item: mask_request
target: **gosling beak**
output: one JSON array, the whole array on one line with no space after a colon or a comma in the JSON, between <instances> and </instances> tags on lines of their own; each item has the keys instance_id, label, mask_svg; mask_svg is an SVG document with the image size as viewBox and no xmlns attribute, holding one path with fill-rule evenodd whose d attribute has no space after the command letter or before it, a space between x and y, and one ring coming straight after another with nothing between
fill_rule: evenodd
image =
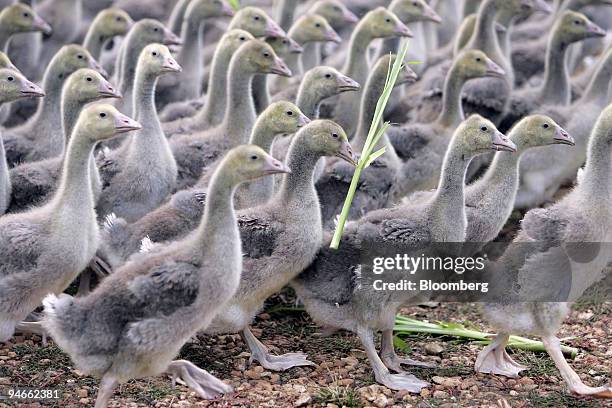
<instances>
[{"instance_id":1,"label":"gosling beak","mask_svg":"<svg viewBox=\"0 0 612 408\"><path fill-rule=\"evenodd\" d=\"M546 14L552 14L553 10L551 6L546 1L542 0L534 0L533 3L533 11L536 12L540 12Z\"/></svg>"},{"instance_id":2,"label":"gosling beak","mask_svg":"<svg viewBox=\"0 0 612 408\"><path fill-rule=\"evenodd\" d=\"M89 67L94 70L101 74L104 78L108 78L108 73L95 59L91 58L89 62Z\"/></svg>"},{"instance_id":3,"label":"gosling beak","mask_svg":"<svg viewBox=\"0 0 612 408\"><path fill-rule=\"evenodd\" d=\"M133 19L131 17L127 16L126 21L126 33L129 32L134 25L135 23Z\"/></svg>"},{"instance_id":4,"label":"gosling beak","mask_svg":"<svg viewBox=\"0 0 612 408\"><path fill-rule=\"evenodd\" d=\"M506 136L500 132L496 130L493 140L491 148L492 150L499 151L516 152L517 148L515 144Z\"/></svg>"},{"instance_id":5,"label":"gosling beak","mask_svg":"<svg viewBox=\"0 0 612 408\"><path fill-rule=\"evenodd\" d=\"M418 76L413 70L406 66L404 70L403 71L401 83L404 84L411 84L415 83L418 79Z\"/></svg>"},{"instance_id":6,"label":"gosling beak","mask_svg":"<svg viewBox=\"0 0 612 408\"><path fill-rule=\"evenodd\" d=\"M263 168L263 176L285 173L291 173L291 169L286 165L280 161L276 159L271 156L267 156Z\"/></svg>"},{"instance_id":7,"label":"gosling beak","mask_svg":"<svg viewBox=\"0 0 612 408\"><path fill-rule=\"evenodd\" d=\"M274 63L274 64L270 69L270 73L276 74L281 76L290 77L292 76L292 72L284 62L280 58L276 57Z\"/></svg>"},{"instance_id":8,"label":"gosling beak","mask_svg":"<svg viewBox=\"0 0 612 408\"><path fill-rule=\"evenodd\" d=\"M311 120L303 114L299 116L297 127L300 128L304 127L305 126L311 122Z\"/></svg>"},{"instance_id":9,"label":"gosling beak","mask_svg":"<svg viewBox=\"0 0 612 408\"><path fill-rule=\"evenodd\" d=\"M108 81L105 81L100 84L99 89L99 93L101 97L108 98L122 98L122 95L119 90L113 87Z\"/></svg>"},{"instance_id":10,"label":"gosling beak","mask_svg":"<svg viewBox=\"0 0 612 408\"><path fill-rule=\"evenodd\" d=\"M45 96L45 93L42 88L41 88L37 85L27 80L23 80L25 81L22 81L20 92L25 97L41 97Z\"/></svg>"},{"instance_id":11,"label":"gosling beak","mask_svg":"<svg viewBox=\"0 0 612 408\"><path fill-rule=\"evenodd\" d=\"M343 15L343 17L346 23L349 24L354 24L358 22L360 20L359 19L354 13L349 10L345 8Z\"/></svg>"},{"instance_id":12,"label":"gosling beak","mask_svg":"<svg viewBox=\"0 0 612 408\"><path fill-rule=\"evenodd\" d=\"M442 22L442 19L436 12L433 8L426 4L425 5L426 7L424 8L423 15L426 19L426 20L434 23L439 24Z\"/></svg>"},{"instance_id":13,"label":"gosling beak","mask_svg":"<svg viewBox=\"0 0 612 408\"><path fill-rule=\"evenodd\" d=\"M286 38L288 39L290 44L289 48L289 52L295 54L299 54L303 53L304 50L302 46L294 40L289 37Z\"/></svg>"},{"instance_id":14,"label":"gosling beak","mask_svg":"<svg viewBox=\"0 0 612 408\"><path fill-rule=\"evenodd\" d=\"M222 3L221 16L225 16L232 17L235 15L235 11L234 10L227 1L222 1Z\"/></svg>"},{"instance_id":15,"label":"gosling beak","mask_svg":"<svg viewBox=\"0 0 612 408\"><path fill-rule=\"evenodd\" d=\"M287 35L283 29L274 21L270 19L268 19L266 23L266 28L265 26L264 34L265 36L274 37L286 37Z\"/></svg>"},{"instance_id":16,"label":"gosling beak","mask_svg":"<svg viewBox=\"0 0 612 408\"><path fill-rule=\"evenodd\" d=\"M562 128L558 126L557 126L555 130L554 139L554 144L562 144L564 145L575 146L575 141L573 137L566 131Z\"/></svg>"},{"instance_id":17,"label":"gosling beak","mask_svg":"<svg viewBox=\"0 0 612 408\"><path fill-rule=\"evenodd\" d=\"M487 59L486 63L487 67L485 75L485 76L490 77L503 78L506 76L506 72L497 64L492 60L488 58Z\"/></svg>"},{"instance_id":18,"label":"gosling beak","mask_svg":"<svg viewBox=\"0 0 612 408\"><path fill-rule=\"evenodd\" d=\"M498 22L495 22L495 28L497 33L502 34L507 32L507 28L502 24Z\"/></svg>"},{"instance_id":19,"label":"gosling beak","mask_svg":"<svg viewBox=\"0 0 612 408\"><path fill-rule=\"evenodd\" d=\"M136 130L142 129L142 125L138 122L123 114L117 113L114 118L115 128L115 133L117 134L124 133Z\"/></svg>"},{"instance_id":20,"label":"gosling beak","mask_svg":"<svg viewBox=\"0 0 612 408\"><path fill-rule=\"evenodd\" d=\"M349 142L347 141L343 141L338 151L335 155L336 156L348 162L354 166L357 166L357 158Z\"/></svg>"},{"instance_id":21,"label":"gosling beak","mask_svg":"<svg viewBox=\"0 0 612 408\"><path fill-rule=\"evenodd\" d=\"M182 40L175 34L171 31L167 29L164 29L164 31L163 44L168 46L175 45L182 45Z\"/></svg>"},{"instance_id":22,"label":"gosling beak","mask_svg":"<svg viewBox=\"0 0 612 408\"><path fill-rule=\"evenodd\" d=\"M361 88L360 84L351 78L346 76L340 76L338 79L339 84L338 85L338 90L341 92L353 91L357 91Z\"/></svg>"},{"instance_id":23,"label":"gosling beak","mask_svg":"<svg viewBox=\"0 0 612 408\"><path fill-rule=\"evenodd\" d=\"M32 24L32 28L37 31L41 31L43 33L47 35L50 35L53 31L51 26L44 20L39 16L35 14Z\"/></svg>"},{"instance_id":24,"label":"gosling beak","mask_svg":"<svg viewBox=\"0 0 612 408\"><path fill-rule=\"evenodd\" d=\"M398 22L398 23L395 28L394 32L398 35L402 37L407 37L412 38L414 35L412 31L404 24L402 22Z\"/></svg>"},{"instance_id":25,"label":"gosling beak","mask_svg":"<svg viewBox=\"0 0 612 408\"><path fill-rule=\"evenodd\" d=\"M170 56L169 56L164 59L163 65L162 63L162 68L164 72L181 72L182 68L174 58Z\"/></svg>"},{"instance_id":26,"label":"gosling beak","mask_svg":"<svg viewBox=\"0 0 612 408\"><path fill-rule=\"evenodd\" d=\"M588 20L586 29L590 37L605 37L606 35L606 31L596 24Z\"/></svg>"},{"instance_id":27,"label":"gosling beak","mask_svg":"<svg viewBox=\"0 0 612 408\"><path fill-rule=\"evenodd\" d=\"M328 29L325 34L325 39L328 41L333 42L339 44L343 41L336 31L332 28Z\"/></svg>"}]
</instances>

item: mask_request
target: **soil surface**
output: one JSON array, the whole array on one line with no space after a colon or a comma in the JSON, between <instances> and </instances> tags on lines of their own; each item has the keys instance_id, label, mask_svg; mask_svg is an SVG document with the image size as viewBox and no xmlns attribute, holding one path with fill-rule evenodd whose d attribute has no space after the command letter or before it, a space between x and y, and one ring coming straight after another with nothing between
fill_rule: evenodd
<instances>
[{"instance_id":1,"label":"soil surface","mask_svg":"<svg viewBox=\"0 0 612 408\"><path fill-rule=\"evenodd\" d=\"M375 383L364 352L355 335L342 331L326 338L303 311L293 308L294 300L291 293L287 291L271 300L265 312L258 316L252 331L276 354L303 350L317 366L292 369L281 373L266 371L256 363L249 365L249 352L239 335L199 336L184 347L180 355L234 386L235 392L214 401L201 401L185 386L172 387L170 379L166 377L130 381L117 389L111 401L110 407L386 407L494 407L498 408L545 407L597 407L612 406L607 402L591 398L579 398L569 395L551 359L544 353L513 351L515 359L531 368L516 379L474 373L473 365L481 346L453 338L419 335L402 337L408 347L401 352L417 360L435 363L436 369L406 368L419 378L428 380L433 384L418 395L390 390ZM4 394L12 387L50 388L59 390L60 399L29 402L0 401L0 408L9 406L30 407L80 407L93 406L99 381L76 372L69 358L50 341L45 348L39 336L17 336L12 343L0 347L0 388ZM586 384L598 387L609 382L612 369L612 321L611 317L612 305L596 295L576 306L559 333L565 344L578 348L580 352L571 364ZM455 322L483 331L492 331L480 319L478 306L473 304L444 304L436 307L414 307L403 309L402 314L419 320Z\"/></svg>"}]
</instances>

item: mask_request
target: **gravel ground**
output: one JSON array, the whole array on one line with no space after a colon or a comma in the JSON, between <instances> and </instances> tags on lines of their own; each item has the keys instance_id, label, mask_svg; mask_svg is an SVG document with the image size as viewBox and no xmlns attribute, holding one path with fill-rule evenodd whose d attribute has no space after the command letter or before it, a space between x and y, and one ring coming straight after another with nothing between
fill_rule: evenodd
<instances>
[{"instance_id":1,"label":"gravel ground","mask_svg":"<svg viewBox=\"0 0 612 408\"><path fill-rule=\"evenodd\" d=\"M214 401L201 401L184 386L172 388L170 379L163 377L128 382L115 391L111 407L359 407L556 407L595 407L612 406L603 401L590 398L577 398L567 395L564 384L550 359L544 353L518 352L514 354L518 361L532 367L516 380L473 373L472 368L480 346L448 338L438 338L422 335L405 337L411 358L437 363L438 368L411 370L418 377L429 380L434 385L417 395L393 391L375 383L364 352L354 334L343 332L325 338L304 312L289 309L292 301L290 292L271 300L266 312L258 316L253 332L275 353L303 350L316 363L316 367L297 368L284 373L269 372L256 364L248 365L249 351L237 334L212 337L200 336L184 347L181 355L235 386L235 393ZM30 407L76 407L93 406L98 382L95 378L83 376L73 369L69 358L51 342L45 348L38 336L20 336L0 349L0 390L19 386L60 389L61 399L13 404L0 403L0 408L9 406ZM566 344L579 348L581 353L571 363L586 383L593 386L602 385L609 381L612 364L611 303L596 302L579 303L559 334L560 338L576 336L566 340ZM477 329L488 330L480 318L475 304L446 304L435 308L413 307L402 310L405 315L421 320L458 322Z\"/></svg>"}]
</instances>

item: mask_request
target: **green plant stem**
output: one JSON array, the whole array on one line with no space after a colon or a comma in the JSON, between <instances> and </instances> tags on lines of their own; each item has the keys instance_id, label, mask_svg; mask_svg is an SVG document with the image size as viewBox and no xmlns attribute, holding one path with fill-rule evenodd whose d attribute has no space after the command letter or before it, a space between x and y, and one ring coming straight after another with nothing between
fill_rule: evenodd
<instances>
[{"instance_id":1,"label":"green plant stem","mask_svg":"<svg viewBox=\"0 0 612 408\"><path fill-rule=\"evenodd\" d=\"M331 243L330 248L337 250L339 246L342 235L343 230L349 215L349 211L354 195L357 189L360 177L362 171L362 167L358 165L356 169L353 177L350 184L348 192L344 202L343 208Z\"/></svg>"}]
</instances>

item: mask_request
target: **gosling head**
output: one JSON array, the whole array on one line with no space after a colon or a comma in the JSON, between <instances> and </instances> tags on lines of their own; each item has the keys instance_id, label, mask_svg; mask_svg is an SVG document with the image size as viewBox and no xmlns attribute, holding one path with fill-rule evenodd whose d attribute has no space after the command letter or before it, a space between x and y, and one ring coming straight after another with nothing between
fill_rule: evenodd
<instances>
[{"instance_id":1,"label":"gosling head","mask_svg":"<svg viewBox=\"0 0 612 408\"><path fill-rule=\"evenodd\" d=\"M182 43L181 39L167 28L160 22L154 19L143 19L134 24L131 30L129 36L136 39L139 43L143 44L158 43L170 46L171 45L181 45Z\"/></svg>"},{"instance_id":2,"label":"gosling head","mask_svg":"<svg viewBox=\"0 0 612 408\"><path fill-rule=\"evenodd\" d=\"M569 10L564 12L555 25L555 29L560 29L563 41L567 44L581 41L588 38L599 37L603 37L606 35L606 31L590 20L583 14Z\"/></svg>"},{"instance_id":3,"label":"gosling head","mask_svg":"<svg viewBox=\"0 0 612 408\"><path fill-rule=\"evenodd\" d=\"M117 8L108 8L99 12L95 18L93 24L97 26L100 31L99 34L104 37L125 36L134 24L134 22L127 12Z\"/></svg>"},{"instance_id":4,"label":"gosling head","mask_svg":"<svg viewBox=\"0 0 612 408\"><path fill-rule=\"evenodd\" d=\"M232 184L236 185L242 182L248 181L271 175L285 173L290 173L291 171L287 166L267 153L261 147L254 145L241 145L232 149L226 154L219 169L230 169L228 176L232 178Z\"/></svg>"},{"instance_id":5,"label":"gosling head","mask_svg":"<svg viewBox=\"0 0 612 408\"><path fill-rule=\"evenodd\" d=\"M585 7L592 6L612 6L612 0L578 0L576 1L577 7L576 9L581 9Z\"/></svg>"},{"instance_id":6,"label":"gosling head","mask_svg":"<svg viewBox=\"0 0 612 408\"><path fill-rule=\"evenodd\" d=\"M493 123L479 115L472 115L461 124L456 130L453 144L458 146L464 157L471 157L491 151L502 151L515 152L517 149L516 145L506 136L497 130Z\"/></svg>"},{"instance_id":7,"label":"gosling head","mask_svg":"<svg viewBox=\"0 0 612 408\"><path fill-rule=\"evenodd\" d=\"M365 14L360 24L366 28L372 38L406 37L413 37L412 31L402 22L398 18L395 14L382 7L379 7Z\"/></svg>"},{"instance_id":8,"label":"gosling head","mask_svg":"<svg viewBox=\"0 0 612 408\"><path fill-rule=\"evenodd\" d=\"M536 147L556 144L560 144L574 146L575 142L571 135L561 127L553 120L549 117L544 115L532 115L524 118L515 125L510 132L509 137L517 146L519 150Z\"/></svg>"},{"instance_id":9,"label":"gosling head","mask_svg":"<svg viewBox=\"0 0 612 408\"><path fill-rule=\"evenodd\" d=\"M106 104L94 104L84 108L81 112L75 128L76 133L86 138L93 143L110 139L120 134L140 129L142 128L141 124L118 111L114 106Z\"/></svg>"},{"instance_id":10,"label":"gosling head","mask_svg":"<svg viewBox=\"0 0 612 408\"><path fill-rule=\"evenodd\" d=\"M108 76L107 72L105 71L84 47L74 44L63 46L55 55L51 61L49 66L54 66L58 71L59 78L66 78L75 71L81 68L90 68L98 72L102 75L106 77Z\"/></svg>"},{"instance_id":11,"label":"gosling head","mask_svg":"<svg viewBox=\"0 0 612 408\"><path fill-rule=\"evenodd\" d=\"M397 55L393 54L389 54L381 57L376 63L373 68L376 75L386 78L388 72L395 62ZM402 85L415 83L418 79L418 75L406 64L400 71L397 79L395 83L395 87Z\"/></svg>"},{"instance_id":12,"label":"gosling head","mask_svg":"<svg viewBox=\"0 0 612 408\"><path fill-rule=\"evenodd\" d=\"M291 36L302 39L302 43L319 42L328 42L340 43L343 41L325 18L316 14L306 14L295 21L290 31Z\"/></svg>"},{"instance_id":13,"label":"gosling head","mask_svg":"<svg viewBox=\"0 0 612 408\"><path fill-rule=\"evenodd\" d=\"M19 71L19 70L12 62L6 53L0 51L0 68L5 68L10 69L15 71Z\"/></svg>"},{"instance_id":14,"label":"gosling head","mask_svg":"<svg viewBox=\"0 0 612 408\"><path fill-rule=\"evenodd\" d=\"M483 52L479 50L469 50L460 54L455 60L454 67L464 79L471 79L485 77L505 78L506 74L504 70Z\"/></svg>"},{"instance_id":15,"label":"gosling head","mask_svg":"<svg viewBox=\"0 0 612 408\"><path fill-rule=\"evenodd\" d=\"M18 71L6 68L0 68L0 104L17 100L26 97L43 97L45 94L41 88L28 80Z\"/></svg>"},{"instance_id":16,"label":"gosling head","mask_svg":"<svg viewBox=\"0 0 612 408\"><path fill-rule=\"evenodd\" d=\"M241 46L236 53L233 59L235 62L241 65L241 69L252 73L263 74L276 74L282 76L290 77L292 73L285 63L278 57L270 45L260 40L255 39L248 42Z\"/></svg>"},{"instance_id":17,"label":"gosling head","mask_svg":"<svg viewBox=\"0 0 612 408\"><path fill-rule=\"evenodd\" d=\"M270 17L261 9L256 7L249 6L241 9L236 13L230 24L230 28L237 28L245 30L249 32L256 37L284 37L287 35L283 29Z\"/></svg>"},{"instance_id":18,"label":"gosling head","mask_svg":"<svg viewBox=\"0 0 612 408\"><path fill-rule=\"evenodd\" d=\"M348 162L353 165L357 165L357 158L348 140L348 138L343 128L336 123L330 120L314 120L298 132L297 137L304 138L309 150L324 156L336 156Z\"/></svg>"},{"instance_id":19,"label":"gosling head","mask_svg":"<svg viewBox=\"0 0 612 408\"><path fill-rule=\"evenodd\" d=\"M357 16L352 12L339 0L319 0L313 4L309 10L310 13L321 15L328 21L330 25L336 29L344 28L349 25L357 23L359 20Z\"/></svg>"},{"instance_id":20,"label":"gosling head","mask_svg":"<svg viewBox=\"0 0 612 408\"><path fill-rule=\"evenodd\" d=\"M442 22L441 18L430 5L429 6L425 0L395 0L390 3L389 9L396 14L399 19L406 24L420 21L431 22L438 24Z\"/></svg>"},{"instance_id":21,"label":"gosling head","mask_svg":"<svg viewBox=\"0 0 612 408\"><path fill-rule=\"evenodd\" d=\"M356 81L338 71L338 70L332 67L324 66L318 66L307 71L304 76L302 81L307 88L316 95L319 100L321 100L344 92L357 91L362 87Z\"/></svg>"},{"instance_id":22,"label":"gosling head","mask_svg":"<svg viewBox=\"0 0 612 408\"><path fill-rule=\"evenodd\" d=\"M36 13L32 8L25 4L21 3L15 3L6 7L0 11L0 21L10 29L13 33L36 32L42 32L46 34L51 34L52 30L51 26Z\"/></svg>"},{"instance_id":23,"label":"gosling head","mask_svg":"<svg viewBox=\"0 0 612 408\"><path fill-rule=\"evenodd\" d=\"M499 10L498 17L499 19L507 22L512 21L518 18L527 18L537 11L546 14L551 14L553 11L551 6L544 0L504 0L498 3Z\"/></svg>"},{"instance_id":24,"label":"gosling head","mask_svg":"<svg viewBox=\"0 0 612 408\"><path fill-rule=\"evenodd\" d=\"M88 68L82 68L70 75L63 87L63 97L76 101L80 104L86 104L104 98L120 98L121 94L117 88L113 86L98 72Z\"/></svg>"},{"instance_id":25,"label":"gosling head","mask_svg":"<svg viewBox=\"0 0 612 408\"><path fill-rule=\"evenodd\" d=\"M187 8L185 14L186 18L191 18L199 21L204 19L220 17L234 17L234 11L227 1L223 0L197 0L191 2Z\"/></svg>"},{"instance_id":26,"label":"gosling head","mask_svg":"<svg viewBox=\"0 0 612 408\"><path fill-rule=\"evenodd\" d=\"M165 73L173 73L182 71L181 67L173 57L168 48L164 45L155 43L146 46L140 53L138 65L144 67L148 75L159 76Z\"/></svg>"},{"instance_id":27,"label":"gosling head","mask_svg":"<svg viewBox=\"0 0 612 408\"><path fill-rule=\"evenodd\" d=\"M303 49L301 45L289 37L266 37L265 42L269 44L274 50L276 54L282 57L286 56L290 54L299 54L303 52Z\"/></svg>"},{"instance_id":28,"label":"gosling head","mask_svg":"<svg viewBox=\"0 0 612 408\"><path fill-rule=\"evenodd\" d=\"M284 101L280 101L271 104L261 113L260 118L266 122L273 135L286 135L294 133L311 122L310 119L305 116L297 106L290 102Z\"/></svg>"},{"instance_id":29,"label":"gosling head","mask_svg":"<svg viewBox=\"0 0 612 408\"><path fill-rule=\"evenodd\" d=\"M223 35L219 42L219 47L224 50L228 50L232 54L242 45L251 40L255 39L255 37L247 31L239 29L232 29Z\"/></svg>"}]
</instances>

